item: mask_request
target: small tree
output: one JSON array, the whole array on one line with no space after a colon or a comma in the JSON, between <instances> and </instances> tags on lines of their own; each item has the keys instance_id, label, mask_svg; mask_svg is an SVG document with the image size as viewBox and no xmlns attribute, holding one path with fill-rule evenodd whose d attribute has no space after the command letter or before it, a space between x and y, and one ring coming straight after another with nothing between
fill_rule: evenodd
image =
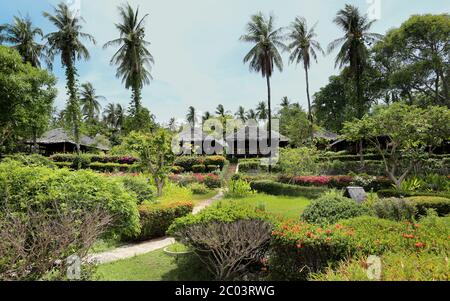
<instances>
[{"instance_id":1,"label":"small tree","mask_svg":"<svg viewBox=\"0 0 450 301\"><path fill-rule=\"evenodd\" d=\"M382 106L376 107L372 114L364 116L361 120L357 120L345 123L343 131L345 138L351 141L358 141L363 138L368 141L377 149L383 160L386 173L398 188L412 170L415 164L425 157L425 148L436 146L442 144L442 142L450 137L450 110L440 107L429 107L425 109L414 106L409 106L400 102L389 106ZM439 118L439 122L435 121Z\"/></svg>"},{"instance_id":2,"label":"small tree","mask_svg":"<svg viewBox=\"0 0 450 301\"><path fill-rule=\"evenodd\" d=\"M138 154L141 160L141 164L143 169L151 174L157 189L158 196L162 196L162 191L164 187L166 179L171 169L175 157L171 147L172 137L170 133L167 130L160 128L151 133L146 133L132 132L125 138L124 143L130 150Z\"/></svg>"}]
</instances>

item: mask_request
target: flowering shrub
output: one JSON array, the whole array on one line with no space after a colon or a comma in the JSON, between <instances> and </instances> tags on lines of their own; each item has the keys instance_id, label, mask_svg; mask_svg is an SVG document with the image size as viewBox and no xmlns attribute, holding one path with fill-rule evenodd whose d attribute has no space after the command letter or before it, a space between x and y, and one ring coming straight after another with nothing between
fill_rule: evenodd
<instances>
[{"instance_id":1,"label":"flowering shrub","mask_svg":"<svg viewBox=\"0 0 450 301\"><path fill-rule=\"evenodd\" d=\"M181 186L185 187L191 184L196 183L204 184L210 189L220 188L221 186L221 182L220 177L216 174L210 173L208 174L192 173L188 174L173 174L169 176L169 180Z\"/></svg>"},{"instance_id":2,"label":"flowering shrub","mask_svg":"<svg viewBox=\"0 0 450 301\"><path fill-rule=\"evenodd\" d=\"M185 170L183 171L192 172L197 172L194 170L194 166L198 166L196 168L201 165L203 166L215 166L217 170L217 166L221 170L225 164L226 160L225 156L215 156L181 156L175 159L174 165L181 167ZM205 168L200 172L205 172L206 167Z\"/></svg>"},{"instance_id":3,"label":"flowering shrub","mask_svg":"<svg viewBox=\"0 0 450 301\"><path fill-rule=\"evenodd\" d=\"M88 158L90 162L104 163L108 163L125 164L131 165L139 161L139 159L135 157L129 156L109 156L101 155L84 154L82 155ZM50 157L51 160L55 162L72 162L77 158L77 154L55 154Z\"/></svg>"}]
</instances>

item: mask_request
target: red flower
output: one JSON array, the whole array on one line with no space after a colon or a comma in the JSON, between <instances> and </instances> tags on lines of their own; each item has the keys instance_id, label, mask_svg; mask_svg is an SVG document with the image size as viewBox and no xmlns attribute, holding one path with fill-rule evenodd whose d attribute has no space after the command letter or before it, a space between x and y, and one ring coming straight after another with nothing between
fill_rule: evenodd
<instances>
[{"instance_id":1,"label":"red flower","mask_svg":"<svg viewBox=\"0 0 450 301\"><path fill-rule=\"evenodd\" d=\"M297 243L297 249L302 249L303 247L303 245L299 243L298 245Z\"/></svg>"},{"instance_id":2,"label":"red flower","mask_svg":"<svg viewBox=\"0 0 450 301\"><path fill-rule=\"evenodd\" d=\"M403 234L403 237L409 239L413 239L414 237L414 235L408 234Z\"/></svg>"},{"instance_id":3,"label":"red flower","mask_svg":"<svg viewBox=\"0 0 450 301\"><path fill-rule=\"evenodd\" d=\"M327 236L326 241L331 241L331 239L332 238L328 237Z\"/></svg>"},{"instance_id":4,"label":"red flower","mask_svg":"<svg viewBox=\"0 0 450 301\"><path fill-rule=\"evenodd\" d=\"M419 242L414 245L418 248L422 248L426 246L424 243Z\"/></svg>"}]
</instances>

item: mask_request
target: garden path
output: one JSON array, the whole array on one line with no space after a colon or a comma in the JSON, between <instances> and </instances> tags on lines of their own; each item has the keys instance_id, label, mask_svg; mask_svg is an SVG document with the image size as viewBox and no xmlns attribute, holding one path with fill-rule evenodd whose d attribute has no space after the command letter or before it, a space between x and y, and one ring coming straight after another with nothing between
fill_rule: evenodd
<instances>
[{"instance_id":1,"label":"garden path","mask_svg":"<svg viewBox=\"0 0 450 301\"><path fill-rule=\"evenodd\" d=\"M130 258L139 255L151 252L159 249L164 248L174 243L176 239L169 237L164 237L162 238L154 239L149 241L132 244L125 245L115 249L101 253L95 254L89 256L88 261L97 263L102 264L120 260ZM220 191L217 195L210 199L204 201L195 206L193 210L193 214L197 214L201 211L210 206L215 202L223 198L223 191Z\"/></svg>"}]
</instances>

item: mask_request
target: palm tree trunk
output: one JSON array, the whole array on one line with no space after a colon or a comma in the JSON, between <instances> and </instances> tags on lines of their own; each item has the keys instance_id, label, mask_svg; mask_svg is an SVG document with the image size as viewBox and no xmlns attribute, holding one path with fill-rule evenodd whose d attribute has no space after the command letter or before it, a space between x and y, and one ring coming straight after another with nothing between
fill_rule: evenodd
<instances>
[{"instance_id":1,"label":"palm tree trunk","mask_svg":"<svg viewBox=\"0 0 450 301\"><path fill-rule=\"evenodd\" d=\"M269 140L268 145L271 152L272 142L272 123L271 116L272 118L271 109L271 92L270 79L269 75L266 75L267 84L268 98L268 122ZM270 174L272 170L271 161L269 157L269 165L268 170ZM272 156L272 154L269 155Z\"/></svg>"},{"instance_id":2,"label":"palm tree trunk","mask_svg":"<svg viewBox=\"0 0 450 301\"><path fill-rule=\"evenodd\" d=\"M81 153L80 152L80 142L79 127L80 111L76 86L76 77L77 71L74 65L73 66L73 62L70 58L65 60L66 70L67 87L69 99L69 105L68 105L70 117L71 118L73 131L77 154Z\"/></svg>"},{"instance_id":3,"label":"palm tree trunk","mask_svg":"<svg viewBox=\"0 0 450 301\"><path fill-rule=\"evenodd\" d=\"M362 118L364 115L364 102L362 93L361 82L361 75L362 71L361 68L357 68L355 79L357 96L357 101L358 105L357 106L357 110L358 118ZM364 167L364 163L363 146L363 142L362 138L359 142L359 154L360 158L361 168L362 170Z\"/></svg>"},{"instance_id":4,"label":"palm tree trunk","mask_svg":"<svg viewBox=\"0 0 450 301\"><path fill-rule=\"evenodd\" d=\"M311 106L310 94L309 87L309 76L308 69L305 65L306 84L306 88L308 104L308 118L310 122L310 132L311 142L313 145L314 141L313 122L313 120Z\"/></svg>"},{"instance_id":5,"label":"palm tree trunk","mask_svg":"<svg viewBox=\"0 0 450 301\"><path fill-rule=\"evenodd\" d=\"M136 85L134 85L132 89L133 99L133 111L135 116L139 116L138 115L141 105L141 88Z\"/></svg>"}]
</instances>

